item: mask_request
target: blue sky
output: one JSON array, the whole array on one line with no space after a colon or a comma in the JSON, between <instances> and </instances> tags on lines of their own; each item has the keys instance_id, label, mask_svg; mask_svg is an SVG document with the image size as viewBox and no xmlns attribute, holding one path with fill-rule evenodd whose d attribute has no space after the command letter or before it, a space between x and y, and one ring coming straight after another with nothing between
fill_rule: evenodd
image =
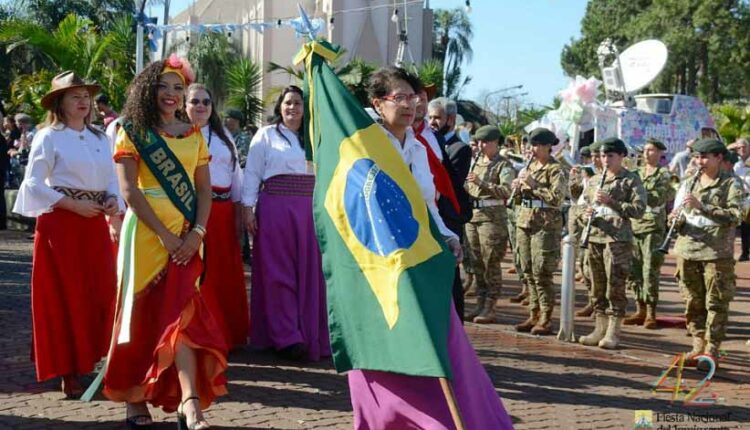
<instances>
[{"instance_id":1,"label":"blue sky","mask_svg":"<svg viewBox=\"0 0 750 430\"><path fill-rule=\"evenodd\" d=\"M580 22L585 12L587 0L471 0L472 10L470 16L474 31L472 45L475 55L473 60L464 70L474 79L462 94L463 98L476 99L481 105L483 92L521 84L525 86L516 93L529 92L522 99L527 102L544 105L549 104L557 93L568 84L560 66L560 54L563 46L572 38L580 36ZM463 7L466 0L430 0L430 7L434 9ZM172 0L172 17L190 4L190 0ZM162 8L153 7L151 13L161 18Z\"/></svg>"}]
</instances>

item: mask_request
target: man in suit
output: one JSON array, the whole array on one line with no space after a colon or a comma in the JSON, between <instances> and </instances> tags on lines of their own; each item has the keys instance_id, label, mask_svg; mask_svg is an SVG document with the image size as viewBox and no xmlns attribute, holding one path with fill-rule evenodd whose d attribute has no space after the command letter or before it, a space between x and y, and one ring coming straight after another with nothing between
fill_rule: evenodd
<instances>
[{"instance_id":1,"label":"man in suit","mask_svg":"<svg viewBox=\"0 0 750 430\"><path fill-rule=\"evenodd\" d=\"M470 197L464 188L465 181L470 169L471 161L471 148L460 139L455 131L455 124L457 112L457 106L455 101L442 97L431 100L427 106L429 125L444 150L442 162L450 174L460 209L456 211L454 205L447 198L439 198L438 203L438 208L446 226L454 232L463 240L464 226L471 218L472 208ZM464 301L463 288L457 268L453 289L453 296L458 314L462 319L464 314Z\"/></svg>"}]
</instances>

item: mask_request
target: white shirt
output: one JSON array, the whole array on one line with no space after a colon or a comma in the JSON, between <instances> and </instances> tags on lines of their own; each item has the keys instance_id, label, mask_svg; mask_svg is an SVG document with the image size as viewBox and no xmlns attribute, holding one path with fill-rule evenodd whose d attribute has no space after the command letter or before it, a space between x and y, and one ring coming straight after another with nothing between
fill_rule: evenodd
<instances>
[{"instance_id":1,"label":"white shirt","mask_svg":"<svg viewBox=\"0 0 750 430\"><path fill-rule=\"evenodd\" d=\"M312 169L307 162L304 149L300 145L297 135L281 123L278 128L274 125L264 126L254 135L249 146L247 159L244 171L241 199L243 206L256 206L261 183L274 176L285 174L313 174ZM282 137L281 132L286 138Z\"/></svg>"},{"instance_id":2,"label":"white shirt","mask_svg":"<svg viewBox=\"0 0 750 430\"><path fill-rule=\"evenodd\" d=\"M232 164L232 153L223 140L206 125L200 129L208 147L211 158L209 164L209 169L212 187L225 188L231 188L231 200L238 203L241 199L242 187L242 172L237 158ZM229 138L236 154L236 147L229 131L225 129L225 134Z\"/></svg>"},{"instance_id":3,"label":"white shirt","mask_svg":"<svg viewBox=\"0 0 750 430\"><path fill-rule=\"evenodd\" d=\"M420 134L427 142L439 160L442 161L443 159L443 154L434 131L429 127L426 123Z\"/></svg>"},{"instance_id":4,"label":"white shirt","mask_svg":"<svg viewBox=\"0 0 750 430\"><path fill-rule=\"evenodd\" d=\"M733 168L734 172L742 181L744 188L746 192L750 192L750 168L746 164L747 160L741 160L736 163Z\"/></svg>"},{"instance_id":5,"label":"white shirt","mask_svg":"<svg viewBox=\"0 0 750 430\"><path fill-rule=\"evenodd\" d=\"M669 164L669 169L677 174L681 179L685 177L685 172L688 168L690 163L691 157L691 152L690 148L686 148L686 149L675 154Z\"/></svg>"},{"instance_id":6,"label":"white shirt","mask_svg":"<svg viewBox=\"0 0 750 430\"><path fill-rule=\"evenodd\" d=\"M36 134L31 146L28 165L13 210L16 213L29 217L35 217L52 210L52 207L65 196L51 187L57 186L80 190L102 192L117 195L120 209L124 209L119 193L112 155L108 139L104 136L98 136L86 128L81 132L66 127L62 128L45 127Z\"/></svg>"},{"instance_id":7,"label":"white shirt","mask_svg":"<svg viewBox=\"0 0 750 430\"><path fill-rule=\"evenodd\" d=\"M106 128L105 133L110 142L110 146L113 153L114 153L114 149L117 137L118 132L121 127L122 117L119 117L110 122L110 123Z\"/></svg>"},{"instance_id":8,"label":"white shirt","mask_svg":"<svg viewBox=\"0 0 750 430\"><path fill-rule=\"evenodd\" d=\"M447 228L439 214L437 206L435 202L437 195L433 180L433 176L430 170L426 150L421 143L417 141L411 128L407 128L405 141L403 147L398 139L392 134L387 129L383 128L385 133L404 161L410 169L412 174L418 185L429 210L441 234L458 239L458 237L451 230Z\"/></svg>"}]
</instances>

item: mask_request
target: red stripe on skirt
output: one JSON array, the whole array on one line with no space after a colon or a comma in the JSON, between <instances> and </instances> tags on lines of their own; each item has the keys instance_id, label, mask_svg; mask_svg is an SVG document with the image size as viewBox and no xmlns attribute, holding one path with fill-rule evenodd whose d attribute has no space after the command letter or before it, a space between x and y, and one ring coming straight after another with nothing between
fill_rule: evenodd
<instances>
[{"instance_id":1,"label":"red stripe on skirt","mask_svg":"<svg viewBox=\"0 0 750 430\"><path fill-rule=\"evenodd\" d=\"M207 225L207 232L204 239L205 273L201 293L209 310L216 321L224 336L225 341L230 348L247 344L249 319L248 302L241 251L236 229L235 204L231 201L213 201L210 215Z\"/></svg>"},{"instance_id":2,"label":"red stripe on skirt","mask_svg":"<svg viewBox=\"0 0 750 430\"><path fill-rule=\"evenodd\" d=\"M224 372L227 366L225 342L219 329L194 285L203 268L197 253L187 266L178 266L170 261L165 276L135 297L131 324L131 341L126 344L116 344L111 348L108 366L104 381L104 395L112 401L142 402L146 401L169 412L175 411L181 400L181 391L174 362L178 341L194 350L196 357L196 385L202 408L207 408L216 397L226 393ZM118 334L120 317L118 314Z\"/></svg>"},{"instance_id":3,"label":"red stripe on skirt","mask_svg":"<svg viewBox=\"0 0 750 430\"><path fill-rule=\"evenodd\" d=\"M32 359L36 362L37 380L42 381L58 376L87 374L92 371L95 365L107 352L111 333L116 291L116 266L107 224L104 215L88 218L63 209L56 209L37 218L34 246L31 293L32 309Z\"/></svg>"}]
</instances>

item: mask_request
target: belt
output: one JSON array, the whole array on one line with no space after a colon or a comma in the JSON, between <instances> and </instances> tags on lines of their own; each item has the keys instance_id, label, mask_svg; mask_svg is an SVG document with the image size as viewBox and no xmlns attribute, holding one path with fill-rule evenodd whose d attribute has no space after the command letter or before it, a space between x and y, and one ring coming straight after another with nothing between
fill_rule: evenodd
<instances>
[{"instance_id":1,"label":"belt","mask_svg":"<svg viewBox=\"0 0 750 430\"><path fill-rule=\"evenodd\" d=\"M75 189L65 187L57 186L53 186L52 188L68 197L78 200L88 200L96 202L102 204L104 204L109 196L106 191L91 191Z\"/></svg>"},{"instance_id":2,"label":"belt","mask_svg":"<svg viewBox=\"0 0 750 430\"><path fill-rule=\"evenodd\" d=\"M212 188L212 200L220 202L227 201L231 199L231 188Z\"/></svg>"},{"instance_id":3,"label":"belt","mask_svg":"<svg viewBox=\"0 0 750 430\"><path fill-rule=\"evenodd\" d=\"M685 221L686 223L699 228L719 226L719 224L703 215L689 214L685 213Z\"/></svg>"},{"instance_id":4,"label":"belt","mask_svg":"<svg viewBox=\"0 0 750 430\"><path fill-rule=\"evenodd\" d=\"M504 200L492 199L486 199L482 200L473 200L473 208L476 209L491 207L504 206L505 202Z\"/></svg>"},{"instance_id":5,"label":"belt","mask_svg":"<svg viewBox=\"0 0 750 430\"><path fill-rule=\"evenodd\" d=\"M611 208L607 206L599 206L594 208L597 216L604 217L602 216L616 217L618 218L622 216L618 213L618 212Z\"/></svg>"},{"instance_id":6,"label":"belt","mask_svg":"<svg viewBox=\"0 0 750 430\"><path fill-rule=\"evenodd\" d=\"M661 206L654 207L646 206L645 212L648 213L657 214L661 212L665 207L665 205L659 205Z\"/></svg>"},{"instance_id":7,"label":"belt","mask_svg":"<svg viewBox=\"0 0 750 430\"><path fill-rule=\"evenodd\" d=\"M541 208L554 209L558 209L557 207L551 206L545 203L541 200L533 199L522 199L521 202L521 206L527 208Z\"/></svg>"}]
</instances>

